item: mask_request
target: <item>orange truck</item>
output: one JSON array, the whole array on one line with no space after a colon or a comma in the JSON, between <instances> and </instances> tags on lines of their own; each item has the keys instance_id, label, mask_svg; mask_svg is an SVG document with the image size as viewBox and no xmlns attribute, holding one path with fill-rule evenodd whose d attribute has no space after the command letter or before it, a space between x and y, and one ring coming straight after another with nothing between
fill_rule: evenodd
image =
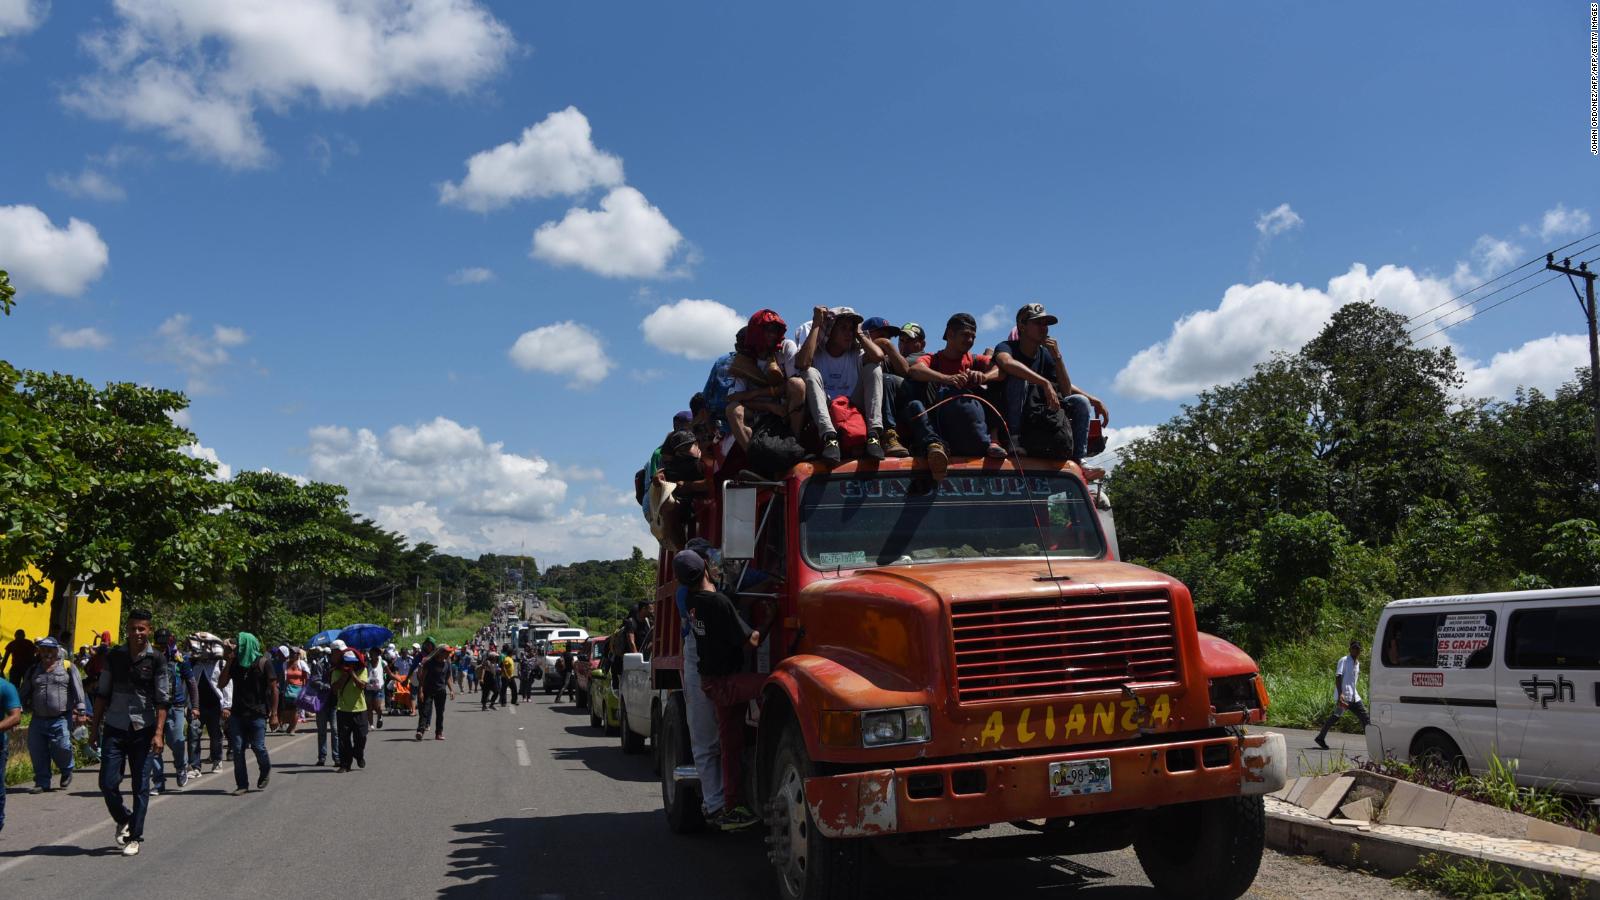
<instances>
[{"instance_id":1,"label":"orange truck","mask_svg":"<svg viewBox=\"0 0 1600 900\"><path fill-rule=\"evenodd\" d=\"M762 817L779 896L792 899L852 897L867 853L894 861L924 862L974 856L1072 854L1133 848L1153 885L1167 897L1233 898L1249 889L1264 849L1264 796L1284 785L1287 763L1283 736L1250 728L1264 721L1268 698L1255 661L1230 643L1198 631L1189 591L1170 576L1117 560L1108 509L1073 462L1025 459L953 461L946 479L934 482L919 459L797 465L778 482L726 481L695 505L693 532L720 548L722 585L764 637L749 665L767 678L747 723L747 796ZM652 737L669 826L681 831L702 827L698 788L684 711L681 630L669 558L661 553L650 677ZM980 840L954 840L988 828Z\"/></svg>"}]
</instances>

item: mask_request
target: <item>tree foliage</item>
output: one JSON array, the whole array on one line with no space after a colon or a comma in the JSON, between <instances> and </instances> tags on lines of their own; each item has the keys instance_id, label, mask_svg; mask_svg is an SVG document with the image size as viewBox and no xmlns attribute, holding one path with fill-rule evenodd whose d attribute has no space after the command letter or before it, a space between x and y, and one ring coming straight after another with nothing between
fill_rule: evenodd
<instances>
[{"instance_id":1,"label":"tree foliage","mask_svg":"<svg viewBox=\"0 0 1600 900\"><path fill-rule=\"evenodd\" d=\"M1110 479L1123 555L1170 573L1192 588L1202 625L1258 650L1274 642L1297 640L1327 628L1364 630L1380 605L1397 596L1505 589L1515 586L1590 584L1600 580L1600 540L1594 529L1600 506L1590 442L1593 426L1585 370L1549 398L1533 389L1503 403L1461 398L1462 376L1451 351L1411 346L1401 315L1359 302L1340 309L1319 335L1299 350L1262 364L1247 378L1208 390L1148 438L1130 445Z\"/></svg>"}]
</instances>

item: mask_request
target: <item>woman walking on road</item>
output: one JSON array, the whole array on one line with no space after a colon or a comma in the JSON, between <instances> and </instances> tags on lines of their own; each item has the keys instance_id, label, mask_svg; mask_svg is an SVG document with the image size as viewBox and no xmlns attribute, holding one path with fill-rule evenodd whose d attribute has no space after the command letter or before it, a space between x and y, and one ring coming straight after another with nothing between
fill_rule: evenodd
<instances>
[{"instance_id":1,"label":"woman walking on road","mask_svg":"<svg viewBox=\"0 0 1600 900\"><path fill-rule=\"evenodd\" d=\"M497 700L500 692L499 685L501 674L500 660L496 654L486 652L480 655L478 674L481 691L481 706L484 711L495 709Z\"/></svg>"},{"instance_id":2,"label":"woman walking on road","mask_svg":"<svg viewBox=\"0 0 1600 900\"><path fill-rule=\"evenodd\" d=\"M310 679L310 666L303 658L302 650L297 647L289 650L288 657L284 664L283 688L279 711L280 722L284 723L286 733L291 735L295 733L300 717L300 712L297 704Z\"/></svg>"}]
</instances>

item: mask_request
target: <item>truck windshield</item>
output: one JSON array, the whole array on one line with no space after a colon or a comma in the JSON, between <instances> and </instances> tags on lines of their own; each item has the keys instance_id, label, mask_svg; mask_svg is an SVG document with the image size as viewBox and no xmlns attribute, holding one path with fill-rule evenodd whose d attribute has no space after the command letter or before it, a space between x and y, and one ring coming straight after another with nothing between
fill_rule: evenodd
<instances>
[{"instance_id":1,"label":"truck windshield","mask_svg":"<svg viewBox=\"0 0 1600 900\"><path fill-rule=\"evenodd\" d=\"M814 477L804 485L800 513L803 552L811 565L824 569L900 564L950 559L1037 556L1096 558L1104 554L1092 506L1080 481L1068 474L1014 476L952 476L937 484L925 476L894 474L878 476Z\"/></svg>"}]
</instances>

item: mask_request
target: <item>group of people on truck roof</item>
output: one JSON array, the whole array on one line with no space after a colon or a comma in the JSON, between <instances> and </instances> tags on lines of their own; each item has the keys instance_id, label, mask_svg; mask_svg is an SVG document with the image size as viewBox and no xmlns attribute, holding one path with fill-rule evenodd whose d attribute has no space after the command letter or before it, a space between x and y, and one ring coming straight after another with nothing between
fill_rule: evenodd
<instances>
[{"instance_id":1,"label":"group of people on truck roof","mask_svg":"<svg viewBox=\"0 0 1600 900\"><path fill-rule=\"evenodd\" d=\"M690 408L674 416L672 430L636 476L636 495L659 540L672 551L683 547L687 504L710 491L716 473L748 471L772 479L808 457L834 466L848 456L874 460L912 456L925 459L932 478L944 479L952 456L1003 459L1018 451L1026 456L1081 461L1104 446L1091 447L1091 421L1109 424L1105 404L1073 382L1050 327L1059 321L1039 303L1028 303L1018 310L1008 340L974 355L978 323L970 313L955 313L945 324L942 349L928 351L925 329L915 322L897 326L882 317L864 318L850 307L816 307L790 338L786 321L770 308L755 312L737 335L734 348L714 362L704 388L691 399ZM1092 479L1104 473L1086 466L1085 475Z\"/></svg>"}]
</instances>

